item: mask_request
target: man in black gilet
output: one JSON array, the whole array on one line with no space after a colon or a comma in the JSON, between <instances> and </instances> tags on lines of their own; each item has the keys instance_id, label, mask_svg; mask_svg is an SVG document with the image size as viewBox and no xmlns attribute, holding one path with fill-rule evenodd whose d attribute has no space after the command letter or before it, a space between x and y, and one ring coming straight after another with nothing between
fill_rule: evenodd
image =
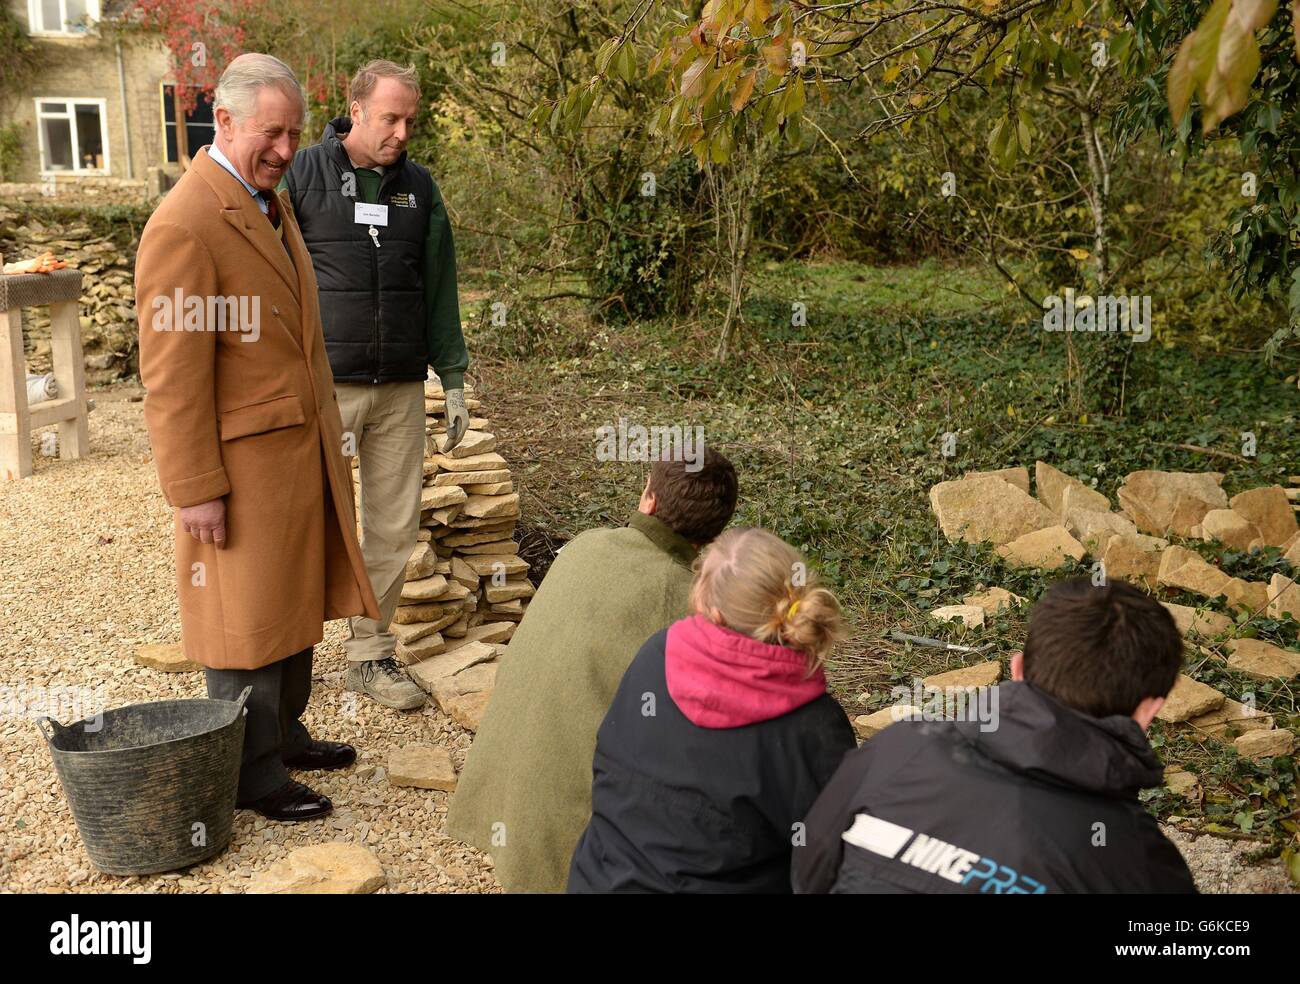
<instances>
[{"instance_id":1,"label":"man in black gilet","mask_svg":"<svg viewBox=\"0 0 1300 984\"><path fill-rule=\"evenodd\" d=\"M415 70L375 60L360 69L352 81L350 115L329 122L319 144L299 152L284 180L312 259L318 283L323 331L343 421L345 452L359 455L362 549L382 618L353 617L345 647L349 662L346 686L350 691L367 694L387 706L405 710L421 707L426 696L397 665L390 621L399 602L407 563L417 543L425 445L425 382L429 366L437 373L445 394L447 435L438 448L447 451L459 443L469 425L462 380L469 362L460 324L452 230L438 188L425 168L409 160L406 151L421 99Z\"/></svg>"}]
</instances>

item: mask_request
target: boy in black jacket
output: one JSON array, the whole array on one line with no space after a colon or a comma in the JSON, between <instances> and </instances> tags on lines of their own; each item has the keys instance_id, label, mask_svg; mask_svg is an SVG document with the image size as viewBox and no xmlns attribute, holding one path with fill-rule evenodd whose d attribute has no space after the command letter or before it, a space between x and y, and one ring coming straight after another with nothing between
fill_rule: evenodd
<instances>
[{"instance_id":1,"label":"boy in black jacket","mask_svg":"<svg viewBox=\"0 0 1300 984\"><path fill-rule=\"evenodd\" d=\"M1195 892L1187 864L1138 801L1138 790L1163 784L1162 769L1144 734L1178 677L1183 643L1169 613L1153 599L1122 581L1096 587L1083 578L1053 586L1035 606L1024 652L1011 658L1012 681L999 687L996 722L910 720L892 725L848 755L807 815L807 845L794 850L791 881L799 893L930 893Z\"/></svg>"}]
</instances>

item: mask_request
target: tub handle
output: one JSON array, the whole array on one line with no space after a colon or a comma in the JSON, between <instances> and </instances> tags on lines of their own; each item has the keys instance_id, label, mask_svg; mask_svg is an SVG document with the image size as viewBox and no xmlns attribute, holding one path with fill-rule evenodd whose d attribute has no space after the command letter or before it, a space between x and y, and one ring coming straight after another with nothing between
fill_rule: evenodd
<instances>
[{"instance_id":1,"label":"tub handle","mask_svg":"<svg viewBox=\"0 0 1300 984\"><path fill-rule=\"evenodd\" d=\"M57 734L66 728L54 719L48 716L41 716L36 719L36 723L42 734L46 738L47 742L52 743Z\"/></svg>"}]
</instances>

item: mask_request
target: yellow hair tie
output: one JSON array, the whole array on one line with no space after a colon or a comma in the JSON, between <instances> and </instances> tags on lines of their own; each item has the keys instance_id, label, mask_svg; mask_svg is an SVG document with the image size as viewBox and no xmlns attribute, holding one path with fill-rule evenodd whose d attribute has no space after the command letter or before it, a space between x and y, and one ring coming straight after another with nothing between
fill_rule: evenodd
<instances>
[{"instance_id":1,"label":"yellow hair tie","mask_svg":"<svg viewBox=\"0 0 1300 984\"><path fill-rule=\"evenodd\" d=\"M793 618L800 604L799 600L795 600L787 611L786 616L787 619Z\"/></svg>"}]
</instances>

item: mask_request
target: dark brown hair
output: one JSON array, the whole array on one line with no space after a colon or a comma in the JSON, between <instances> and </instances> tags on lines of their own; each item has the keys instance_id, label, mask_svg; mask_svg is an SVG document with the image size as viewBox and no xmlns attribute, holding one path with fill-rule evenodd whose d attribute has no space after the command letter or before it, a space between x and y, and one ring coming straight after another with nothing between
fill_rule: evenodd
<instances>
[{"instance_id":1,"label":"dark brown hair","mask_svg":"<svg viewBox=\"0 0 1300 984\"><path fill-rule=\"evenodd\" d=\"M1113 580L1102 586L1094 586L1089 579L1081 578L1057 583L1036 603L1030 620L1023 661L1025 680L1072 707L1093 716L1131 715L1145 697L1167 697L1177 678L1183 659L1183 641L1169 612L1159 602L1128 583Z\"/></svg>"},{"instance_id":2,"label":"dark brown hair","mask_svg":"<svg viewBox=\"0 0 1300 984\"><path fill-rule=\"evenodd\" d=\"M662 460L654 463L649 478L649 491L656 496L655 516L691 543L704 544L713 540L729 523L734 513L737 500L738 486L735 469L727 458L712 448L704 446L701 467L694 471L687 470L687 462L680 460Z\"/></svg>"}]
</instances>

